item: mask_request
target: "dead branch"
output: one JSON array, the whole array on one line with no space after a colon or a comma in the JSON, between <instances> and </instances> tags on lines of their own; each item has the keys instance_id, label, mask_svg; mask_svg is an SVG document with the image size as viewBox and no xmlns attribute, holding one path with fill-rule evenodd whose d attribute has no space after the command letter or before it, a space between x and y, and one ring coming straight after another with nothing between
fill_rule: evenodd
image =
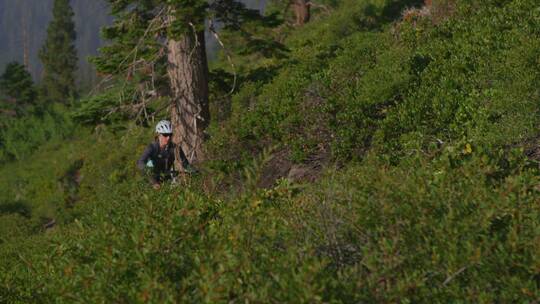
<instances>
[{"instance_id":1,"label":"dead branch","mask_svg":"<svg viewBox=\"0 0 540 304\"><path fill-rule=\"evenodd\" d=\"M223 49L227 57L228 62L231 66L233 73L233 85L231 89L227 94L219 99L223 99L231 95L234 91L236 87L237 79L237 75L235 66L230 53L228 49L227 49L217 33L215 29L214 24L212 19L210 19L209 22L209 29L212 34L213 34L220 45Z\"/></svg>"},{"instance_id":2,"label":"dead branch","mask_svg":"<svg viewBox=\"0 0 540 304\"><path fill-rule=\"evenodd\" d=\"M461 268L453 274L446 278L447 279L443 282L443 286L445 286L456 277L467 269L467 267L465 266Z\"/></svg>"},{"instance_id":3,"label":"dead branch","mask_svg":"<svg viewBox=\"0 0 540 304\"><path fill-rule=\"evenodd\" d=\"M325 13L329 14L331 13L331 9L327 6L322 4L315 3L312 1L310 1L306 4L308 5L315 8L320 8L325 11Z\"/></svg>"}]
</instances>

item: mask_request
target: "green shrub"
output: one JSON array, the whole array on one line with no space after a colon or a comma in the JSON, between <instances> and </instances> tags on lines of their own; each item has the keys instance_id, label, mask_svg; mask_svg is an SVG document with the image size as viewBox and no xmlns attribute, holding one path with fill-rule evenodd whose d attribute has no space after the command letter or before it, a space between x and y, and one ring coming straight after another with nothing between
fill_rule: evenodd
<instances>
[{"instance_id":1,"label":"green shrub","mask_svg":"<svg viewBox=\"0 0 540 304\"><path fill-rule=\"evenodd\" d=\"M66 110L63 106L56 104L42 114L31 114L17 118L4 118L3 125L0 131L0 149L4 158L0 158L0 162L4 162L13 159L21 160L31 154L40 146L48 141L66 138L73 133L74 125L69 118Z\"/></svg>"},{"instance_id":2,"label":"green shrub","mask_svg":"<svg viewBox=\"0 0 540 304\"><path fill-rule=\"evenodd\" d=\"M539 76L538 61L538 36L532 34L540 28L533 26L523 29L522 23L538 19L538 12L529 10L533 2L517 1L498 6L493 5L473 6L462 5L454 17L436 26L428 24L403 24L404 42L413 46L411 64L415 79L404 98L394 110L390 111L377 136L377 141L389 151L403 151L403 147L411 134L421 134L424 147L437 141L444 142L465 138L487 144L500 145L507 143L509 138L518 141L536 135L534 128L539 124L537 119L538 90L535 85Z\"/></svg>"}]
</instances>

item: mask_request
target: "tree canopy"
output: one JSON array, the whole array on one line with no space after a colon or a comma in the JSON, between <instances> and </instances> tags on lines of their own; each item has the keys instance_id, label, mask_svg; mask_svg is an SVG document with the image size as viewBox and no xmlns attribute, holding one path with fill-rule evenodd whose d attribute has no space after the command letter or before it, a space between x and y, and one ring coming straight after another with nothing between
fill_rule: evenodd
<instances>
[{"instance_id":1,"label":"tree canopy","mask_svg":"<svg viewBox=\"0 0 540 304\"><path fill-rule=\"evenodd\" d=\"M141 100L134 101L140 107L146 107L147 100L145 96L159 97L164 96L168 98L168 109L173 123L174 141L179 143L192 162L201 159L201 146L204 136L203 132L210 120L208 89L208 63L205 45L205 20L211 19L231 28L237 28L245 21L260 17L257 11L247 9L241 2L233 0L218 0L209 2L200 0L151 1L147 0L109 0L111 12L116 18L114 24L103 30L104 37L113 42L101 49L101 55L93 60L101 73L113 76L118 75L137 82L140 93L135 95Z\"/></svg>"},{"instance_id":2,"label":"tree canopy","mask_svg":"<svg viewBox=\"0 0 540 304\"><path fill-rule=\"evenodd\" d=\"M11 62L6 67L5 71L0 77L0 93L8 98L7 105L8 103L18 111L22 111L22 108L34 103L37 94L30 74L25 68L25 66L17 62Z\"/></svg>"}]
</instances>

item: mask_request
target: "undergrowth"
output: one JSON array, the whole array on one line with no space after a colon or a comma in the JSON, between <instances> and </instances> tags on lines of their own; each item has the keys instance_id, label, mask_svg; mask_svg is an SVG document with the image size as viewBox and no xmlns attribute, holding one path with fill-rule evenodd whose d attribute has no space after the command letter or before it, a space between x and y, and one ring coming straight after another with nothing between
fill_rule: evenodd
<instances>
[{"instance_id":1,"label":"undergrowth","mask_svg":"<svg viewBox=\"0 0 540 304\"><path fill-rule=\"evenodd\" d=\"M540 11L532 0L490 1L433 1L438 11L413 14L395 22L410 1L344 1L335 12L290 34L285 42L290 53L265 80L243 78L240 91L233 96L230 112L210 127L209 160L201 169L201 175L180 179L180 184L153 191L135 170L135 160L151 137L144 128L95 132L67 142L55 141L43 146L27 162L1 168L13 177L1 183L7 204L0 204L2 227L0 231L0 302L198 302L421 303L475 302L534 303L540 300L540 223L538 162L525 156L524 148L537 149ZM315 183L296 183L283 177L267 188L257 187L267 164L284 148L293 162L304 164L314 155L329 151L330 164ZM59 220L52 230L44 228L43 218Z\"/></svg>"}]
</instances>

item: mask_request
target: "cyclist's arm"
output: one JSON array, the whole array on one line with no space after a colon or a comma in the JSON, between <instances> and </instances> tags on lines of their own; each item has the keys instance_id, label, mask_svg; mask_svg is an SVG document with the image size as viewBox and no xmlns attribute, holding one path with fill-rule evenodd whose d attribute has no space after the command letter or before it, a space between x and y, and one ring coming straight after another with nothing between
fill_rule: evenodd
<instances>
[{"instance_id":1,"label":"cyclist's arm","mask_svg":"<svg viewBox=\"0 0 540 304\"><path fill-rule=\"evenodd\" d=\"M138 169L142 172L140 173L144 173L148 159L149 159L152 151L152 145L148 145L139 159L138 158L137 165Z\"/></svg>"},{"instance_id":2,"label":"cyclist's arm","mask_svg":"<svg viewBox=\"0 0 540 304\"><path fill-rule=\"evenodd\" d=\"M159 183L157 179L154 175L153 173L147 174L146 169L146 165L152 153L153 147L151 143L144 151L143 153L137 162L137 166L143 176L148 174L148 178L150 182L150 183L154 185Z\"/></svg>"}]
</instances>

